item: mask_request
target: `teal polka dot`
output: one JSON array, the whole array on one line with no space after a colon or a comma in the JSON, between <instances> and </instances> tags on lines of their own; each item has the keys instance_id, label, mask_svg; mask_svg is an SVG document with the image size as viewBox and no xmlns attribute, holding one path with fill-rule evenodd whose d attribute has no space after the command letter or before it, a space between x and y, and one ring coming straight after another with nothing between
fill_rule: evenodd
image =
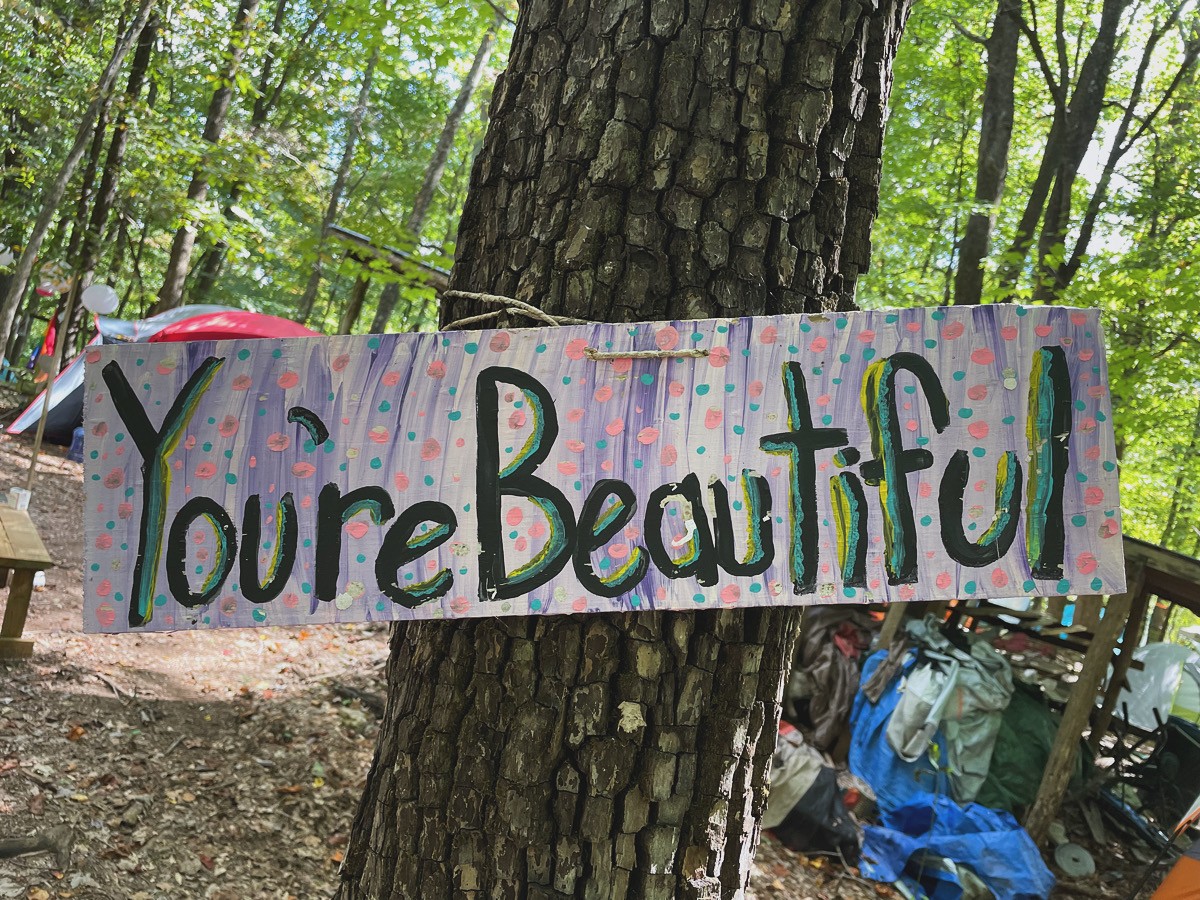
<instances>
[{"instance_id":1,"label":"teal polka dot","mask_svg":"<svg viewBox=\"0 0 1200 900\"><path fill-rule=\"evenodd\" d=\"M226 482L231 485L238 483L238 478L236 474L232 473L228 473L225 477Z\"/></svg>"},{"instance_id":2,"label":"teal polka dot","mask_svg":"<svg viewBox=\"0 0 1200 900\"><path fill-rule=\"evenodd\" d=\"M699 455L704 455L706 452L706 448L702 446L696 447L696 453Z\"/></svg>"},{"instance_id":3,"label":"teal polka dot","mask_svg":"<svg viewBox=\"0 0 1200 900\"><path fill-rule=\"evenodd\" d=\"M733 432L738 435L743 435L745 432L745 428L740 425L734 425L733 428Z\"/></svg>"},{"instance_id":4,"label":"teal polka dot","mask_svg":"<svg viewBox=\"0 0 1200 900\"><path fill-rule=\"evenodd\" d=\"M1010 415L1006 416L1002 419L1002 423L1006 425L1012 425L1015 421L1015 416Z\"/></svg>"},{"instance_id":5,"label":"teal polka dot","mask_svg":"<svg viewBox=\"0 0 1200 900\"><path fill-rule=\"evenodd\" d=\"M762 589L762 584L755 582L750 585L749 590L750 592L755 594L760 593Z\"/></svg>"},{"instance_id":6,"label":"teal polka dot","mask_svg":"<svg viewBox=\"0 0 1200 900\"><path fill-rule=\"evenodd\" d=\"M916 393L916 387L913 385L905 385L903 388L903 392L907 394L912 395Z\"/></svg>"},{"instance_id":7,"label":"teal polka dot","mask_svg":"<svg viewBox=\"0 0 1200 900\"><path fill-rule=\"evenodd\" d=\"M1031 580L1025 580L1023 583L1023 589L1025 593L1030 594L1035 591L1036 587L1035 583Z\"/></svg>"},{"instance_id":8,"label":"teal polka dot","mask_svg":"<svg viewBox=\"0 0 1200 900\"><path fill-rule=\"evenodd\" d=\"M972 454L977 458L983 458L986 454L986 449L981 447L977 447L972 450Z\"/></svg>"},{"instance_id":9,"label":"teal polka dot","mask_svg":"<svg viewBox=\"0 0 1200 900\"><path fill-rule=\"evenodd\" d=\"M931 314L931 318L935 320L940 320L945 318L945 312L939 308L938 310L934 310Z\"/></svg>"},{"instance_id":10,"label":"teal polka dot","mask_svg":"<svg viewBox=\"0 0 1200 900\"><path fill-rule=\"evenodd\" d=\"M710 386L706 384L701 384L696 386L695 393L700 396L704 396L708 394L710 390Z\"/></svg>"},{"instance_id":11,"label":"teal polka dot","mask_svg":"<svg viewBox=\"0 0 1200 900\"><path fill-rule=\"evenodd\" d=\"M1082 472L1077 472L1075 476L1077 481L1081 483L1087 482L1088 478L1087 474Z\"/></svg>"},{"instance_id":12,"label":"teal polka dot","mask_svg":"<svg viewBox=\"0 0 1200 900\"><path fill-rule=\"evenodd\" d=\"M89 453L91 459L96 459L100 456L99 451L94 450Z\"/></svg>"},{"instance_id":13,"label":"teal polka dot","mask_svg":"<svg viewBox=\"0 0 1200 900\"><path fill-rule=\"evenodd\" d=\"M475 342L469 342L464 345L464 351L468 354L473 354L477 353L478 349L478 344Z\"/></svg>"},{"instance_id":14,"label":"teal polka dot","mask_svg":"<svg viewBox=\"0 0 1200 900\"><path fill-rule=\"evenodd\" d=\"M732 393L736 390L736 386L733 384L727 384L723 387L726 393Z\"/></svg>"},{"instance_id":15,"label":"teal polka dot","mask_svg":"<svg viewBox=\"0 0 1200 900\"><path fill-rule=\"evenodd\" d=\"M406 434L408 440L411 442L416 440L416 433L411 431Z\"/></svg>"},{"instance_id":16,"label":"teal polka dot","mask_svg":"<svg viewBox=\"0 0 1200 900\"><path fill-rule=\"evenodd\" d=\"M926 515L921 517L920 524L927 527L932 524L932 516Z\"/></svg>"},{"instance_id":17,"label":"teal polka dot","mask_svg":"<svg viewBox=\"0 0 1200 900\"><path fill-rule=\"evenodd\" d=\"M386 400L382 400L378 406L378 412L385 413L391 410L391 403Z\"/></svg>"},{"instance_id":18,"label":"teal polka dot","mask_svg":"<svg viewBox=\"0 0 1200 900\"><path fill-rule=\"evenodd\" d=\"M640 379L641 383L648 386L653 384L655 378L653 374L645 373L640 376L639 381ZM564 382L569 381L569 379L564 379Z\"/></svg>"},{"instance_id":19,"label":"teal polka dot","mask_svg":"<svg viewBox=\"0 0 1200 900\"><path fill-rule=\"evenodd\" d=\"M807 333L811 331L811 325L805 321L800 324L800 328L802 332Z\"/></svg>"},{"instance_id":20,"label":"teal polka dot","mask_svg":"<svg viewBox=\"0 0 1200 900\"><path fill-rule=\"evenodd\" d=\"M378 349L381 343L379 337L373 337L368 340L368 347L373 350Z\"/></svg>"},{"instance_id":21,"label":"teal polka dot","mask_svg":"<svg viewBox=\"0 0 1200 900\"><path fill-rule=\"evenodd\" d=\"M602 439L596 442L596 447L599 449L607 449L607 440Z\"/></svg>"},{"instance_id":22,"label":"teal polka dot","mask_svg":"<svg viewBox=\"0 0 1200 900\"><path fill-rule=\"evenodd\" d=\"M827 414L822 416L822 423L827 426L831 424L833 420L832 415Z\"/></svg>"},{"instance_id":23,"label":"teal polka dot","mask_svg":"<svg viewBox=\"0 0 1200 900\"><path fill-rule=\"evenodd\" d=\"M541 610L542 606L541 600L537 599L532 599L529 604L530 610L536 612Z\"/></svg>"},{"instance_id":24,"label":"teal polka dot","mask_svg":"<svg viewBox=\"0 0 1200 900\"><path fill-rule=\"evenodd\" d=\"M853 598L856 593L855 589L852 587L844 587L842 593L847 598Z\"/></svg>"},{"instance_id":25,"label":"teal polka dot","mask_svg":"<svg viewBox=\"0 0 1200 900\"><path fill-rule=\"evenodd\" d=\"M635 459L633 464L635 469L639 469L643 468L644 464L643 459Z\"/></svg>"},{"instance_id":26,"label":"teal polka dot","mask_svg":"<svg viewBox=\"0 0 1200 900\"><path fill-rule=\"evenodd\" d=\"M260 608L256 608L252 610L252 616L254 620L261 623L265 621L267 617L266 612Z\"/></svg>"},{"instance_id":27,"label":"teal polka dot","mask_svg":"<svg viewBox=\"0 0 1200 900\"><path fill-rule=\"evenodd\" d=\"M1103 587L1103 582L1101 578L1095 576L1090 583L1091 589L1095 592L1099 592Z\"/></svg>"},{"instance_id":28,"label":"teal polka dot","mask_svg":"<svg viewBox=\"0 0 1200 900\"><path fill-rule=\"evenodd\" d=\"M693 601L698 604L704 603L706 599L704 594L700 593L696 593L693 597Z\"/></svg>"},{"instance_id":29,"label":"teal polka dot","mask_svg":"<svg viewBox=\"0 0 1200 900\"><path fill-rule=\"evenodd\" d=\"M1064 594L1068 592L1070 588L1070 581L1066 578L1060 579L1057 584L1057 590L1059 593Z\"/></svg>"},{"instance_id":30,"label":"teal polka dot","mask_svg":"<svg viewBox=\"0 0 1200 900\"><path fill-rule=\"evenodd\" d=\"M872 348L868 348L863 350L862 355L864 360L869 361L873 359L876 354L876 350Z\"/></svg>"},{"instance_id":31,"label":"teal polka dot","mask_svg":"<svg viewBox=\"0 0 1200 900\"><path fill-rule=\"evenodd\" d=\"M839 354L839 361L844 364L849 363L851 359L850 355L846 353L841 353L843 354Z\"/></svg>"},{"instance_id":32,"label":"teal polka dot","mask_svg":"<svg viewBox=\"0 0 1200 900\"><path fill-rule=\"evenodd\" d=\"M123 432L119 432L114 435L114 440L118 443L122 442L125 436Z\"/></svg>"},{"instance_id":33,"label":"teal polka dot","mask_svg":"<svg viewBox=\"0 0 1200 900\"><path fill-rule=\"evenodd\" d=\"M937 345L937 341L932 339L927 339L924 343L927 349L934 349Z\"/></svg>"},{"instance_id":34,"label":"teal polka dot","mask_svg":"<svg viewBox=\"0 0 1200 900\"><path fill-rule=\"evenodd\" d=\"M953 380L957 382L964 380L966 376L966 371L955 371L952 375Z\"/></svg>"},{"instance_id":35,"label":"teal polka dot","mask_svg":"<svg viewBox=\"0 0 1200 900\"><path fill-rule=\"evenodd\" d=\"M1102 468L1107 472L1113 472L1116 468L1116 464L1110 460L1103 461Z\"/></svg>"},{"instance_id":36,"label":"teal polka dot","mask_svg":"<svg viewBox=\"0 0 1200 900\"><path fill-rule=\"evenodd\" d=\"M238 352L237 356L239 360L244 361L248 359L251 355L249 349L242 349Z\"/></svg>"},{"instance_id":37,"label":"teal polka dot","mask_svg":"<svg viewBox=\"0 0 1200 900\"><path fill-rule=\"evenodd\" d=\"M843 318L836 319L835 325L838 330L844 329L847 325L847 319Z\"/></svg>"},{"instance_id":38,"label":"teal polka dot","mask_svg":"<svg viewBox=\"0 0 1200 900\"><path fill-rule=\"evenodd\" d=\"M205 442L202 446L202 450L205 452L211 452L213 446L211 442Z\"/></svg>"},{"instance_id":39,"label":"teal polka dot","mask_svg":"<svg viewBox=\"0 0 1200 900\"><path fill-rule=\"evenodd\" d=\"M1081 411L1086 410L1086 403L1082 400L1076 400L1073 405L1076 410Z\"/></svg>"},{"instance_id":40,"label":"teal polka dot","mask_svg":"<svg viewBox=\"0 0 1200 900\"><path fill-rule=\"evenodd\" d=\"M457 391L457 386L453 386L448 389L448 392L451 397L452 396L456 395Z\"/></svg>"},{"instance_id":41,"label":"teal polka dot","mask_svg":"<svg viewBox=\"0 0 1200 900\"><path fill-rule=\"evenodd\" d=\"M426 475L423 480L426 486L433 486L435 482L434 476L430 475Z\"/></svg>"},{"instance_id":42,"label":"teal polka dot","mask_svg":"<svg viewBox=\"0 0 1200 900\"><path fill-rule=\"evenodd\" d=\"M1087 523L1087 517L1082 514L1076 514L1072 516L1071 523L1077 527L1084 527Z\"/></svg>"},{"instance_id":43,"label":"teal polka dot","mask_svg":"<svg viewBox=\"0 0 1200 900\"><path fill-rule=\"evenodd\" d=\"M799 348L794 345L789 345L787 349L788 349L789 354L795 354L799 353Z\"/></svg>"},{"instance_id":44,"label":"teal polka dot","mask_svg":"<svg viewBox=\"0 0 1200 900\"><path fill-rule=\"evenodd\" d=\"M964 591L969 594L975 593L977 589L977 586L975 581L972 580L967 582L964 586Z\"/></svg>"},{"instance_id":45,"label":"teal polka dot","mask_svg":"<svg viewBox=\"0 0 1200 900\"><path fill-rule=\"evenodd\" d=\"M382 460L378 457L373 457L370 461L369 465L371 469L376 470L380 469L382 466Z\"/></svg>"},{"instance_id":46,"label":"teal polka dot","mask_svg":"<svg viewBox=\"0 0 1200 900\"><path fill-rule=\"evenodd\" d=\"M973 410L969 408L965 407L958 410L958 415L960 418L967 419L971 418L973 415Z\"/></svg>"},{"instance_id":47,"label":"teal polka dot","mask_svg":"<svg viewBox=\"0 0 1200 900\"><path fill-rule=\"evenodd\" d=\"M1095 417L1098 422L1103 422L1107 421L1107 415L1102 411L1097 411Z\"/></svg>"},{"instance_id":48,"label":"teal polka dot","mask_svg":"<svg viewBox=\"0 0 1200 900\"><path fill-rule=\"evenodd\" d=\"M462 417L462 412L458 410L453 410L448 415L448 419L451 421L459 421Z\"/></svg>"}]
</instances>

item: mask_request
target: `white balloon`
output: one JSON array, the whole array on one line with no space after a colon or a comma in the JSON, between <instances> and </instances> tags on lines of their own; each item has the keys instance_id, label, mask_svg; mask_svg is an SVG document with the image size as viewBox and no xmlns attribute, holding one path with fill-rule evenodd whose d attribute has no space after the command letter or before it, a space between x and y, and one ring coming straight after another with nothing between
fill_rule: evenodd
<instances>
[{"instance_id":1,"label":"white balloon","mask_svg":"<svg viewBox=\"0 0 1200 900\"><path fill-rule=\"evenodd\" d=\"M15 258L12 249L6 246L0 246L0 267L11 265Z\"/></svg>"},{"instance_id":2,"label":"white balloon","mask_svg":"<svg viewBox=\"0 0 1200 900\"><path fill-rule=\"evenodd\" d=\"M119 296L113 288L105 284L94 284L82 291L81 300L84 307L90 311L104 316L115 312L119 304Z\"/></svg>"}]
</instances>

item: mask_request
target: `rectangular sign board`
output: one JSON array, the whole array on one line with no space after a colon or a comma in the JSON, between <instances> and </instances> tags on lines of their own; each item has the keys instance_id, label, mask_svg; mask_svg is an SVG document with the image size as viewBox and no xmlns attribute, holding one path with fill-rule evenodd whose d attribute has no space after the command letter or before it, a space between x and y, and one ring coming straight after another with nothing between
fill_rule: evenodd
<instances>
[{"instance_id":1,"label":"rectangular sign board","mask_svg":"<svg viewBox=\"0 0 1200 900\"><path fill-rule=\"evenodd\" d=\"M488 331L127 345L90 349L86 361L86 630L106 632L354 621L837 602L1113 593L1124 589L1117 473L1104 351L1097 313L1064 308L995 306ZM650 351L665 356L597 359L595 355Z\"/></svg>"}]
</instances>

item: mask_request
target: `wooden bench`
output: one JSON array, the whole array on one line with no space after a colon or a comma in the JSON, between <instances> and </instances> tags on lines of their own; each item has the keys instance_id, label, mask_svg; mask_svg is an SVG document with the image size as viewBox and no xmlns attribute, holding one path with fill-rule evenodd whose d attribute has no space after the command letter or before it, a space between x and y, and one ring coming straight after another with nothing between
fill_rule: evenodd
<instances>
[{"instance_id":1,"label":"wooden bench","mask_svg":"<svg viewBox=\"0 0 1200 900\"><path fill-rule=\"evenodd\" d=\"M0 587L8 585L8 595L4 610L3 624L0 628L0 660L29 658L32 654L33 642L22 637L32 592L34 572L47 569L55 565L49 556L27 512L0 506Z\"/></svg>"}]
</instances>

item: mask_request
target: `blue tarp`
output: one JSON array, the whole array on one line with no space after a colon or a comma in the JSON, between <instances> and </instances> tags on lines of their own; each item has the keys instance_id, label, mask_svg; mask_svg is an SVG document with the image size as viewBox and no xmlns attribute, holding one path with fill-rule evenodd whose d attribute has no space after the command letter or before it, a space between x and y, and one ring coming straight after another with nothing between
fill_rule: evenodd
<instances>
[{"instance_id":1,"label":"blue tarp","mask_svg":"<svg viewBox=\"0 0 1200 900\"><path fill-rule=\"evenodd\" d=\"M861 869L867 877L890 883L900 880L911 856L923 850L946 858L972 871L1002 900L1030 900L1047 897L1055 881L1032 840L1009 813L973 804L961 808L950 797L950 785L945 772L945 753L939 771L926 753L910 764L900 758L888 742L886 732L890 716L900 699L899 683L916 665L916 652L911 651L877 703L871 703L861 691L856 695L851 714L852 736L849 758L850 770L873 787L881 812L881 826L866 826ZM934 900L952 900L963 894L952 875L934 872L935 866L925 868L925 891ZM866 683L888 654L880 650L865 661L861 683ZM934 743L946 746L940 729L934 736Z\"/></svg>"},{"instance_id":2,"label":"blue tarp","mask_svg":"<svg viewBox=\"0 0 1200 900\"><path fill-rule=\"evenodd\" d=\"M926 752L913 763L906 762L897 755L887 740L886 731L890 717L899 700L896 684L901 676L906 675L915 667L916 651L910 651L895 682L884 691L877 704L872 704L861 691L856 694L851 711L851 741L848 763L851 771L872 786L881 810L885 812L897 808L923 792L950 794L949 780L944 771L938 773ZM860 684L866 683L878 666L887 656L886 651L878 651L865 661ZM941 747L946 745L940 729L933 738Z\"/></svg>"},{"instance_id":3,"label":"blue tarp","mask_svg":"<svg viewBox=\"0 0 1200 900\"><path fill-rule=\"evenodd\" d=\"M972 803L962 808L945 796L919 793L903 806L883 814L880 826L866 826L860 868L865 877L889 883L900 879L911 857L922 850L949 859L969 869L990 888L998 900L1037 900L1047 897L1056 882L1032 840L1009 813L990 809ZM957 897L962 893L939 877L935 897Z\"/></svg>"}]
</instances>

